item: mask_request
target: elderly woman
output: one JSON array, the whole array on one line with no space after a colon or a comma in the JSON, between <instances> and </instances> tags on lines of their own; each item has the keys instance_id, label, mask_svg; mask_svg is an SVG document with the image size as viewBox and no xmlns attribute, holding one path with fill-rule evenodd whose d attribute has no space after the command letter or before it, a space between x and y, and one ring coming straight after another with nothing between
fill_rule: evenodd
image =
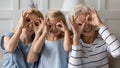
<instances>
[{"instance_id":1,"label":"elderly woman","mask_svg":"<svg viewBox=\"0 0 120 68\"><path fill-rule=\"evenodd\" d=\"M108 29L103 23L98 16L98 15L95 9L93 9L93 10L83 5L80 5L76 6L73 10L71 14L71 18L70 20L72 28L73 34L73 41L72 50L70 54L69 62L68 67L71 68L109 68L108 63L109 63L108 60L108 55L111 54L111 56L115 58L119 56L120 56L120 44L116 38ZM95 29L98 28L100 29Z\"/></svg>"}]
</instances>

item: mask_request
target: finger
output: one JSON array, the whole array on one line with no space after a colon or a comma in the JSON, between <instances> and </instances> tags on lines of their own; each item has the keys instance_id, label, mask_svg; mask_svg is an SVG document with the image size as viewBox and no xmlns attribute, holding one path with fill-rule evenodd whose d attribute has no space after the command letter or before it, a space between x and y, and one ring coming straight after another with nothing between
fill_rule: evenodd
<instances>
[{"instance_id":1,"label":"finger","mask_svg":"<svg viewBox=\"0 0 120 68\"><path fill-rule=\"evenodd\" d=\"M63 26L60 22L55 25L60 28Z\"/></svg>"},{"instance_id":2,"label":"finger","mask_svg":"<svg viewBox=\"0 0 120 68\"><path fill-rule=\"evenodd\" d=\"M94 13L98 14L97 13L97 12L95 8L93 8Z\"/></svg>"},{"instance_id":3,"label":"finger","mask_svg":"<svg viewBox=\"0 0 120 68\"><path fill-rule=\"evenodd\" d=\"M73 21L75 21L78 17L78 15L74 16L73 17Z\"/></svg>"},{"instance_id":4,"label":"finger","mask_svg":"<svg viewBox=\"0 0 120 68\"><path fill-rule=\"evenodd\" d=\"M85 24L86 23L83 23L80 30L83 31Z\"/></svg>"},{"instance_id":5,"label":"finger","mask_svg":"<svg viewBox=\"0 0 120 68\"><path fill-rule=\"evenodd\" d=\"M89 8L87 8L87 12L90 13L91 11L91 9Z\"/></svg>"},{"instance_id":6,"label":"finger","mask_svg":"<svg viewBox=\"0 0 120 68\"><path fill-rule=\"evenodd\" d=\"M45 24L50 24L50 20L51 19L47 18L47 23Z\"/></svg>"},{"instance_id":7,"label":"finger","mask_svg":"<svg viewBox=\"0 0 120 68\"><path fill-rule=\"evenodd\" d=\"M94 8L91 8L90 12L89 12L91 15L95 13L94 10Z\"/></svg>"},{"instance_id":8,"label":"finger","mask_svg":"<svg viewBox=\"0 0 120 68\"><path fill-rule=\"evenodd\" d=\"M22 16L24 17L28 17L29 13L28 14L28 10L24 10L26 11L23 11Z\"/></svg>"},{"instance_id":9,"label":"finger","mask_svg":"<svg viewBox=\"0 0 120 68\"><path fill-rule=\"evenodd\" d=\"M73 21L74 19L72 15L70 20L71 26L73 23Z\"/></svg>"},{"instance_id":10,"label":"finger","mask_svg":"<svg viewBox=\"0 0 120 68\"><path fill-rule=\"evenodd\" d=\"M94 13L99 17L97 12L95 8L93 8Z\"/></svg>"},{"instance_id":11,"label":"finger","mask_svg":"<svg viewBox=\"0 0 120 68\"><path fill-rule=\"evenodd\" d=\"M90 15L87 15L86 18L85 22L87 23L89 21Z\"/></svg>"},{"instance_id":12,"label":"finger","mask_svg":"<svg viewBox=\"0 0 120 68\"><path fill-rule=\"evenodd\" d=\"M69 22L72 26L72 17L69 17L69 21L71 22Z\"/></svg>"},{"instance_id":13,"label":"finger","mask_svg":"<svg viewBox=\"0 0 120 68\"><path fill-rule=\"evenodd\" d=\"M87 21L88 19L90 16L91 15L87 15L86 18Z\"/></svg>"},{"instance_id":14,"label":"finger","mask_svg":"<svg viewBox=\"0 0 120 68\"><path fill-rule=\"evenodd\" d=\"M49 23L49 18L46 18L44 22L46 25Z\"/></svg>"}]
</instances>

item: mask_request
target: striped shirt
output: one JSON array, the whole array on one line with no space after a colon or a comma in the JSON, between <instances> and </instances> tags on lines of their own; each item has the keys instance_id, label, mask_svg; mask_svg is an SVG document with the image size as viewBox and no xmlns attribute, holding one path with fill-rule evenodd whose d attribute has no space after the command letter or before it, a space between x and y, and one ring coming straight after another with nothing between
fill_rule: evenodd
<instances>
[{"instance_id":1,"label":"striped shirt","mask_svg":"<svg viewBox=\"0 0 120 68\"><path fill-rule=\"evenodd\" d=\"M104 26L101 28L100 28L98 37L97 37L93 43L92 44L88 44L84 43L80 38L79 43L80 46L74 46L73 44L72 48L72 52L71 50L70 54L68 68L109 68L108 63L108 58L110 53L111 55L111 56L115 58L120 56L120 44L119 42L113 34L109 32L108 28Z\"/></svg>"}]
</instances>

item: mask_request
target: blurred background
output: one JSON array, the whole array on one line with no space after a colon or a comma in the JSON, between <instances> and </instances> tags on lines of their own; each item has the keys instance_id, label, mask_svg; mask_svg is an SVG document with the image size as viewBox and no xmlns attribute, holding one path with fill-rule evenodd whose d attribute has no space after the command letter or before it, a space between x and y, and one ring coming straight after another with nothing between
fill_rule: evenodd
<instances>
[{"instance_id":1,"label":"blurred background","mask_svg":"<svg viewBox=\"0 0 120 68\"><path fill-rule=\"evenodd\" d=\"M119 8L120 4L120 0L85 0L85 4L90 7L95 7L97 10L100 17L109 28L114 34L115 35L116 35L120 42L120 6ZM30 8L28 5L29 5L30 1L31 0L0 0L0 35L6 32L14 30L14 29L17 24L17 22L23 10ZM47 11L52 10L61 10L63 6L63 4L65 0L34 0L34 1L37 5L40 10L45 15ZM119 58L117 59L110 58L110 68L120 68L120 60ZM3 56L0 50L0 68L1 68L2 60L3 60ZM63 11L65 15L68 15L69 13L69 11L65 10Z\"/></svg>"}]
</instances>

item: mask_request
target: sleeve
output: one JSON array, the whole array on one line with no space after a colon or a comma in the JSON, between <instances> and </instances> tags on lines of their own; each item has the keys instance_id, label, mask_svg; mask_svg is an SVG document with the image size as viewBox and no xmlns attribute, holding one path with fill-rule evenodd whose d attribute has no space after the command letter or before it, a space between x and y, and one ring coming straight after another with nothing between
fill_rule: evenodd
<instances>
[{"instance_id":1,"label":"sleeve","mask_svg":"<svg viewBox=\"0 0 120 68\"><path fill-rule=\"evenodd\" d=\"M72 52L71 50L69 59L68 68L82 68L81 63L81 53L82 55L81 51L82 52L80 44L79 46L72 45Z\"/></svg>"},{"instance_id":2,"label":"sleeve","mask_svg":"<svg viewBox=\"0 0 120 68\"><path fill-rule=\"evenodd\" d=\"M0 36L0 50L1 48L2 52L6 52L4 46L4 37L7 36L12 37L13 33L12 32L8 32Z\"/></svg>"},{"instance_id":3,"label":"sleeve","mask_svg":"<svg viewBox=\"0 0 120 68\"><path fill-rule=\"evenodd\" d=\"M114 33L110 33L110 32L106 26L104 26L100 28L99 33L104 40L108 45L107 48L108 52L111 52L109 53L113 56L112 57L116 58L120 56L120 43L117 38L112 34Z\"/></svg>"}]
</instances>

